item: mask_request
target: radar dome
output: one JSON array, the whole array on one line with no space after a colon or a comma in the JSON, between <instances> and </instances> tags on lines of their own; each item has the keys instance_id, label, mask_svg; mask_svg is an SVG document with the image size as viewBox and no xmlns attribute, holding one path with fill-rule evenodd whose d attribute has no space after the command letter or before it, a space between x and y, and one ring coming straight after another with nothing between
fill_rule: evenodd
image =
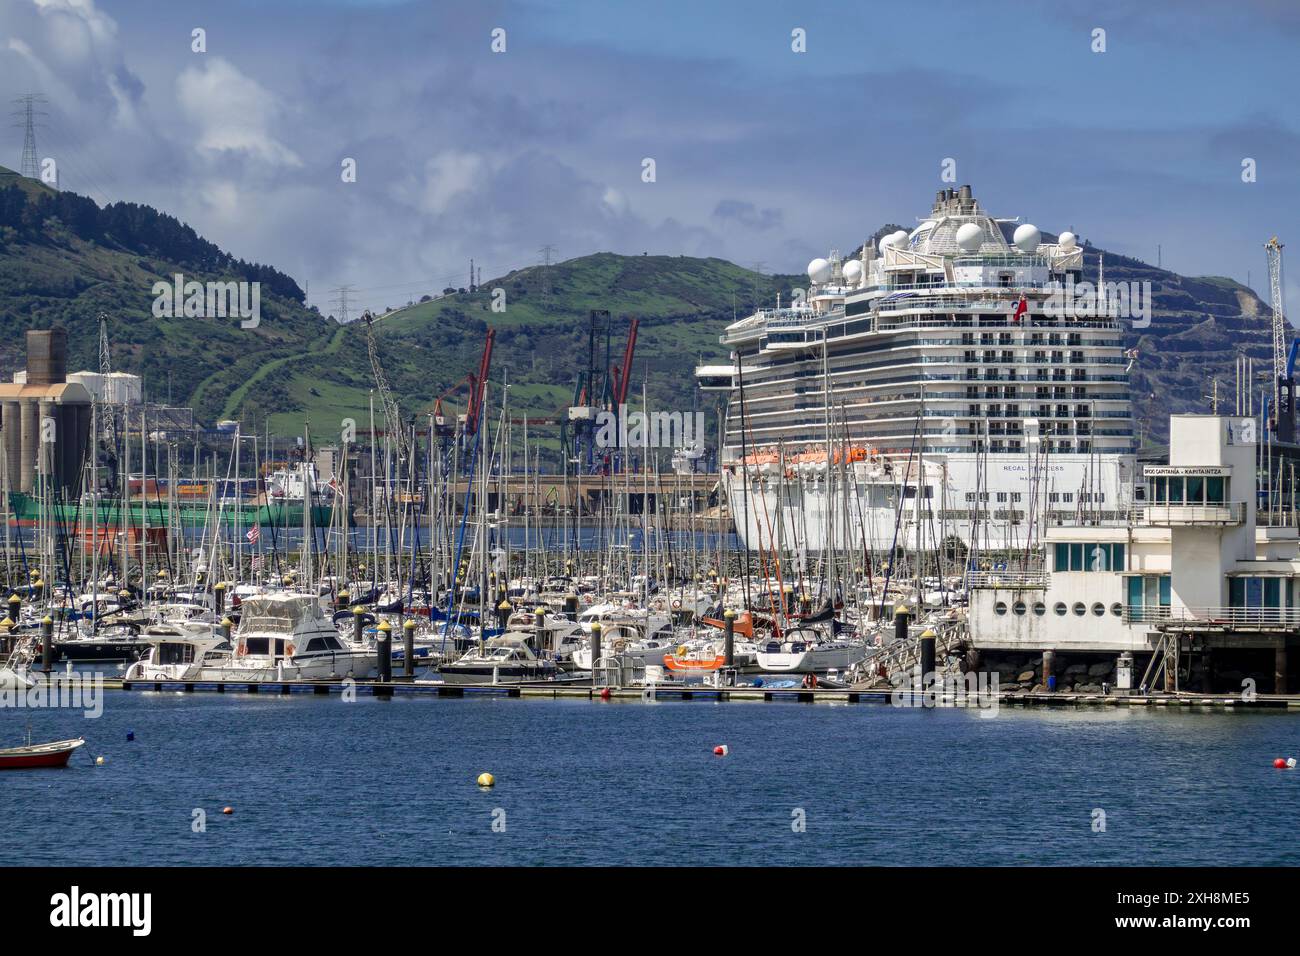
<instances>
[{"instance_id":1,"label":"radar dome","mask_svg":"<svg viewBox=\"0 0 1300 956\"><path fill-rule=\"evenodd\" d=\"M973 253L978 252L983 242L983 232L980 226L974 223L967 223L958 228L955 238L958 245L965 253Z\"/></svg>"},{"instance_id":2,"label":"radar dome","mask_svg":"<svg viewBox=\"0 0 1300 956\"><path fill-rule=\"evenodd\" d=\"M831 277L833 273L833 269L831 264L826 258L816 258L809 263L807 269L807 273L810 279L814 283L819 284L827 282Z\"/></svg>"},{"instance_id":3,"label":"radar dome","mask_svg":"<svg viewBox=\"0 0 1300 956\"><path fill-rule=\"evenodd\" d=\"M1040 230L1032 224L1026 223L1017 227L1013 234L1013 242L1020 251L1026 253L1031 253L1036 250L1041 240Z\"/></svg>"},{"instance_id":4,"label":"radar dome","mask_svg":"<svg viewBox=\"0 0 1300 956\"><path fill-rule=\"evenodd\" d=\"M1069 250L1074 248L1077 240L1075 234L1069 231L1060 234L1058 238L1058 245L1063 249Z\"/></svg>"},{"instance_id":5,"label":"radar dome","mask_svg":"<svg viewBox=\"0 0 1300 956\"><path fill-rule=\"evenodd\" d=\"M846 282L851 285L855 284L860 280L862 273L862 264L857 260L849 260L843 267L843 276Z\"/></svg>"},{"instance_id":6,"label":"radar dome","mask_svg":"<svg viewBox=\"0 0 1300 956\"><path fill-rule=\"evenodd\" d=\"M903 248L908 244L909 236L905 230L900 229L890 235L891 244L899 248Z\"/></svg>"}]
</instances>

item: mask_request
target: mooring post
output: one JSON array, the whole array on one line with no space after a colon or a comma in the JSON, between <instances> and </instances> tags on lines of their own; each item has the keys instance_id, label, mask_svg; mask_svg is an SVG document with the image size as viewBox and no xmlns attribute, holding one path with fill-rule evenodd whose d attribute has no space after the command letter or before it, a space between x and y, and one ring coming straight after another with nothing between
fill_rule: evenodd
<instances>
[{"instance_id":1,"label":"mooring post","mask_svg":"<svg viewBox=\"0 0 1300 956\"><path fill-rule=\"evenodd\" d=\"M385 620L379 624L376 645L378 653L378 678L380 682L386 683L391 681L392 671L391 646L391 625Z\"/></svg>"},{"instance_id":2,"label":"mooring post","mask_svg":"<svg viewBox=\"0 0 1300 956\"><path fill-rule=\"evenodd\" d=\"M724 611L724 642L725 666L731 669L734 665L734 639L736 612L729 608Z\"/></svg>"},{"instance_id":3,"label":"mooring post","mask_svg":"<svg viewBox=\"0 0 1300 956\"><path fill-rule=\"evenodd\" d=\"M900 606L895 609L894 632L894 642L907 641L909 634L909 612L907 606Z\"/></svg>"},{"instance_id":4,"label":"mooring post","mask_svg":"<svg viewBox=\"0 0 1300 956\"><path fill-rule=\"evenodd\" d=\"M509 602L503 599L497 606L496 609L499 629L504 633L512 608Z\"/></svg>"},{"instance_id":5,"label":"mooring post","mask_svg":"<svg viewBox=\"0 0 1300 956\"><path fill-rule=\"evenodd\" d=\"M935 673L936 657L936 643L937 635L935 631L927 628L920 636L919 647L919 664L924 687L937 682L937 677Z\"/></svg>"},{"instance_id":6,"label":"mooring post","mask_svg":"<svg viewBox=\"0 0 1300 956\"><path fill-rule=\"evenodd\" d=\"M1048 692L1054 692L1056 688L1055 667L1055 653L1051 650L1044 650L1042 655L1043 685Z\"/></svg>"},{"instance_id":7,"label":"mooring post","mask_svg":"<svg viewBox=\"0 0 1300 956\"><path fill-rule=\"evenodd\" d=\"M403 623L405 674L407 678L413 679L415 672L415 632L416 626L413 620L408 619Z\"/></svg>"},{"instance_id":8,"label":"mooring post","mask_svg":"<svg viewBox=\"0 0 1300 956\"><path fill-rule=\"evenodd\" d=\"M53 618L47 614L42 618L42 669L47 673L52 670L53 656Z\"/></svg>"},{"instance_id":9,"label":"mooring post","mask_svg":"<svg viewBox=\"0 0 1300 956\"><path fill-rule=\"evenodd\" d=\"M225 586L224 582L217 581L213 589L214 593L215 613L219 618L223 613L224 609Z\"/></svg>"},{"instance_id":10,"label":"mooring post","mask_svg":"<svg viewBox=\"0 0 1300 956\"><path fill-rule=\"evenodd\" d=\"M598 665L601 655L601 624L597 622L592 623L591 636L592 672L592 682L594 687L597 681L597 671Z\"/></svg>"},{"instance_id":11,"label":"mooring post","mask_svg":"<svg viewBox=\"0 0 1300 956\"><path fill-rule=\"evenodd\" d=\"M540 654L549 650L549 636L546 625L547 607L538 605L535 610L534 615L535 650Z\"/></svg>"},{"instance_id":12,"label":"mooring post","mask_svg":"<svg viewBox=\"0 0 1300 956\"><path fill-rule=\"evenodd\" d=\"M1274 672L1274 694L1287 694L1287 650L1284 638L1281 638L1275 650Z\"/></svg>"},{"instance_id":13,"label":"mooring post","mask_svg":"<svg viewBox=\"0 0 1300 956\"><path fill-rule=\"evenodd\" d=\"M363 619L365 612L363 607L359 605L352 608L354 621L353 632L353 642L358 645L362 644L363 632Z\"/></svg>"}]
</instances>

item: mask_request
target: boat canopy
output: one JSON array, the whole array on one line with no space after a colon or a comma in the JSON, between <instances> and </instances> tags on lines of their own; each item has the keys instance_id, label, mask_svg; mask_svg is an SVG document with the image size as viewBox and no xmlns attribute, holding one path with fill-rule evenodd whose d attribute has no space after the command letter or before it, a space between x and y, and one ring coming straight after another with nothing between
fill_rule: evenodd
<instances>
[{"instance_id":1,"label":"boat canopy","mask_svg":"<svg viewBox=\"0 0 1300 956\"><path fill-rule=\"evenodd\" d=\"M241 615L239 631L242 635L251 632L294 633L303 623L314 620L319 614L318 599L310 595L282 594L251 597L243 601L240 607Z\"/></svg>"}]
</instances>

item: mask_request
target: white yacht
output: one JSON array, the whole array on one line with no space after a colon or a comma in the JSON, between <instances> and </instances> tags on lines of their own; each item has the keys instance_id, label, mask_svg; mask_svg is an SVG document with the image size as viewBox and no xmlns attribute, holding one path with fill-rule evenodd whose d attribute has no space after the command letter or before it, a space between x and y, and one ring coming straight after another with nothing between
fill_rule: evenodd
<instances>
[{"instance_id":1,"label":"white yacht","mask_svg":"<svg viewBox=\"0 0 1300 956\"><path fill-rule=\"evenodd\" d=\"M732 349L730 363L696 368L700 388L728 396L721 451L721 481L740 536L750 550L852 548L922 550L951 538L986 549L1028 546L1052 525L1113 519L1130 510L1136 474L1128 369L1119 313L1130 301L1129 288L1083 281L1084 250L1071 232L1047 243L1034 225L991 217L965 187L941 190L931 210L912 231L898 230L845 261L837 253L810 262L808 294L729 324L720 341Z\"/></svg>"},{"instance_id":2,"label":"white yacht","mask_svg":"<svg viewBox=\"0 0 1300 956\"><path fill-rule=\"evenodd\" d=\"M440 665L439 672L444 682L451 684L495 684L554 679L559 674L555 661L538 658L528 644L524 634L508 632L475 646L454 662Z\"/></svg>"},{"instance_id":3,"label":"white yacht","mask_svg":"<svg viewBox=\"0 0 1300 956\"><path fill-rule=\"evenodd\" d=\"M786 632L779 641L775 639L758 645L757 662L760 669L766 672L817 673L835 669L841 672L865 659L870 650L864 642L825 638L818 630L810 628L795 628Z\"/></svg>"},{"instance_id":4,"label":"white yacht","mask_svg":"<svg viewBox=\"0 0 1300 956\"><path fill-rule=\"evenodd\" d=\"M231 644L213 624L196 622L169 622L148 626L141 632L140 639L149 643L151 647L140 659L131 664L122 678L127 681L198 680L205 667L217 667L225 665L231 659Z\"/></svg>"},{"instance_id":5,"label":"white yacht","mask_svg":"<svg viewBox=\"0 0 1300 956\"><path fill-rule=\"evenodd\" d=\"M242 603L240 623L232 638L233 656L228 662L201 667L201 680L268 681L291 679L371 678L377 672L378 656L374 647L353 647L342 639L316 595L279 593L252 597Z\"/></svg>"}]
</instances>

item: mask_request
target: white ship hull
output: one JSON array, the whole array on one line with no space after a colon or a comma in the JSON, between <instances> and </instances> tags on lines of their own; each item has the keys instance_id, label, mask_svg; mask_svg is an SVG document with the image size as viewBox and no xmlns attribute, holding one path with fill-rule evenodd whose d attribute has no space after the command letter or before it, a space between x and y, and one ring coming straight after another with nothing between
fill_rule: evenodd
<instances>
[{"instance_id":1,"label":"white ship hull","mask_svg":"<svg viewBox=\"0 0 1300 956\"><path fill-rule=\"evenodd\" d=\"M900 484L851 475L846 483L834 472L828 485L818 474L784 478L778 474L757 475L751 468L748 488L742 481L739 468L722 470L722 482L739 539L749 551L777 548L790 552L822 552L830 541L837 550L932 550L945 541L959 540L967 547L998 551L1040 544L1045 526L1086 522L1091 512L1114 518L1132 508L1131 493L1135 463L1132 455L1061 455L1047 461L1024 455L948 454L926 468L938 472L926 481L931 490L918 510L913 482L903 498ZM988 497L978 506L967 498L976 494Z\"/></svg>"}]
</instances>

